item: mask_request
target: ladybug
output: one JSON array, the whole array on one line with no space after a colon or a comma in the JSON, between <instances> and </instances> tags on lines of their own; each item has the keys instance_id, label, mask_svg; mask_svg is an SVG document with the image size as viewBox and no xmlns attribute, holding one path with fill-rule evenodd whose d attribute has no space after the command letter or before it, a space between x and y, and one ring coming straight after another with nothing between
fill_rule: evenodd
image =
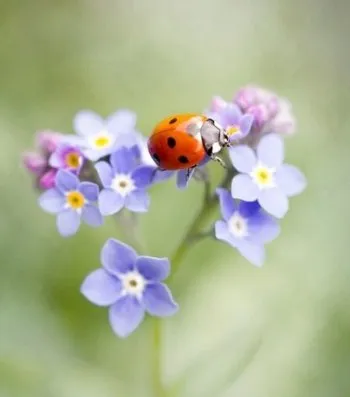
<instances>
[{"instance_id":1,"label":"ladybug","mask_svg":"<svg viewBox=\"0 0 350 397\"><path fill-rule=\"evenodd\" d=\"M217 156L223 147L230 147L229 136L225 130L213 120L203 115L191 113L179 114L172 115L164 119L157 124L148 140L148 149L151 156L158 166L160 170L177 170L188 169L187 176L196 167L208 156L225 167L223 160Z\"/></svg>"}]
</instances>

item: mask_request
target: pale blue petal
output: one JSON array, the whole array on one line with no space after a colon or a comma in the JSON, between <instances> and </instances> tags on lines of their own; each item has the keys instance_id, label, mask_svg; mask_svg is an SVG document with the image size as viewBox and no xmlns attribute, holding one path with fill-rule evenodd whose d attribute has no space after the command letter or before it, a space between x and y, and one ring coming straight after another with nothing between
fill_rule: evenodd
<instances>
[{"instance_id":1,"label":"pale blue petal","mask_svg":"<svg viewBox=\"0 0 350 397\"><path fill-rule=\"evenodd\" d=\"M102 215L106 216L114 214L120 211L123 207L125 203L125 198L115 191L111 189L103 189L100 193L98 200L98 206Z\"/></svg>"},{"instance_id":2,"label":"pale blue petal","mask_svg":"<svg viewBox=\"0 0 350 397\"><path fill-rule=\"evenodd\" d=\"M120 337L125 338L134 331L140 324L143 320L144 316L144 308L140 304L138 300L134 297L128 295L121 298L114 304L110 307L109 312L109 318L110 324L114 332Z\"/></svg>"},{"instance_id":3,"label":"pale blue petal","mask_svg":"<svg viewBox=\"0 0 350 397\"><path fill-rule=\"evenodd\" d=\"M249 147L245 145L232 146L234 147L229 148L229 154L231 161L233 165L239 172L248 173L252 171L256 164L256 156L253 150Z\"/></svg>"},{"instance_id":4,"label":"pale blue petal","mask_svg":"<svg viewBox=\"0 0 350 397\"><path fill-rule=\"evenodd\" d=\"M150 204L150 199L148 193L144 190L135 190L125 197L125 207L129 210L135 212L147 212Z\"/></svg>"},{"instance_id":5,"label":"pale blue petal","mask_svg":"<svg viewBox=\"0 0 350 397\"><path fill-rule=\"evenodd\" d=\"M101 181L103 186L107 188L111 186L114 175L111 167L108 163L104 161L101 161L95 164L95 168Z\"/></svg>"},{"instance_id":6,"label":"pale blue petal","mask_svg":"<svg viewBox=\"0 0 350 397\"><path fill-rule=\"evenodd\" d=\"M228 227L226 222L225 222L221 220L215 222L215 235L217 239L225 242L229 244L233 247L236 248L240 240L232 235L229 231Z\"/></svg>"},{"instance_id":7,"label":"pale blue petal","mask_svg":"<svg viewBox=\"0 0 350 397\"><path fill-rule=\"evenodd\" d=\"M38 201L41 208L46 212L55 214L62 210L64 206L65 202L65 198L64 197L57 189L53 188L48 190L41 194Z\"/></svg>"},{"instance_id":8,"label":"pale blue petal","mask_svg":"<svg viewBox=\"0 0 350 397\"><path fill-rule=\"evenodd\" d=\"M182 190L186 188L187 188L189 181L193 175L195 171L195 168L192 168L188 173L188 170L181 170L177 172L177 176L176 183L177 187Z\"/></svg>"},{"instance_id":9,"label":"pale blue petal","mask_svg":"<svg viewBox=\"0 0 350 397\"><path fill-rule=\"evenodd\" d=\"M103 223L103 219L102 215L99 210L96 206L90 204L86 204L83 209L82 212L82 220L87 224L90 226L94 227L98 227L102 225Z\"/></svg>"},{"instance_id":10,"label":"pale blue petal","mask_svg":"<svg viewBox=\"0 0 350 397\"><path fill-rule=\"evenodd\" d=\"M173 299L171 292L167 286L163 284L159 283L153 283L147 285L144 292L143 297L143 303L147 312L151 315L161 317L165 317L170 316L174 314L178 311L178 306Z\"/></svg>"},{"instance_id":11,"label":"pale blue petal","mask_svg":"<svg viewBox=\"0 0 350 397\"><path fill-rule=\"evenodd\" d=\"M136 118L137 118L135 113L126 109L121 109L116 112L108 117L106 121L107 127L110 132L117 135L127 133L133 132L136 124Z\"/></svg>"},{"instance_id":12,"label":"pale blue petal","mask_svg":"<svg viewBox=\"0 0 350 397\"><path fill-rule=\"evenodd\" d=\"M154 177L155 169L154 167L143 165L145 166L140 166L138 167L132 172L131 177L134 182L137 189L142 189L147 187L151 185L153 177Z\"/></svg>"},{"instance_id":13,"label":"pale blue petal","mask_svg":"<svg viewBox=\"0 0 350 397\"><path fill-rule=\"evenodd\" d=\"M248 229L249 235L248 240L256 244L262 245L272 241L277 238L280 233L280 226L275 218L269 215L262 212L259 212L254 216L248 219Z\"/></svg>"},{"instance_id":14,"label":"pale blue petal","mask_svg":"<svg viewBox=\"0 0 350 397\"><path fill-rule=\"evenodd\" d=\"M260 268L263 264L265 259L265 250L263 245L260 245L254 244L246 240L241 240L237 248L241 255L254 265Z\"/></svg>"},{"instance_id":15,"label":"pale blue petal","mask_svg":"<svg viewBox=\"0 0 350 397\"><path fill-rule=\"evenodd\" d=\"M85 279L80 289L81 293L91 302L96 305L101 306L109 306L117 301L120 297L122 289L121 281L107 273L104 269L97 269L88 275Z\"/></svg>"},{"instance_id":16,"label":"pale blue petal","mask_svg":"<svg viewBox=\"0 0 350 397\"><path fill-rule=\"evenodd\" d=\"M283 140L279 135L275 134L268 134L262 138L258 145L257 150L257 156L260 162L265 165L269 167L278 168L283 163L284 157L284 144Z\"/></svg>"},{"instance_id":17,"label":"pale blue petal","mask_svg":"<svg viewBox=\"0 0 350 397\"><path fill-rule=\"evenodd\" d=\"M84 196L85 198L91 202L96 202L98 198L99 190L98 186L94 183L90 182L85 182L85 181L80 183L79 190Z\"/></svg>"},{"instance_id":18,"label":"pale blue petal","mask_svg":"<svg viewBox=\"0 0 350 397\"><path fill-rule=\"evenodd\" d=\"M277 171L275 175L278 187L282 190L282 192L288 196L294 196L299 194L306 188L307 182L305 177L303 173L297 168L291 165L287 164L283 164Z\"/></svg>"},{"instance_id":19,"label":"pale blue petal","mask_svg":"<svg viewBox=\"0 0 350 397\"><path fill-rule=\"evenodd\" d=\"M242 118L240 125L240 127L242 134L242 138L247 136L249 133L253 124L254 118L253 116L249 114L245 114Z\"/></svg>"},{"instance_id":20,"label":"pale blue petal","mask_svg":"<svg viewBox=\"0 0 350 397\"><path fill-rule=\"evenodd\" d=\"M119 174L128 174L133 170L136 165L136 159L132 150L125 147L121 147L111 155L110 160L110 162L114 171Z\"/></svg>"},{"instance_id":21,"label":"pale blue petal","mask_svg":"<svg viewBox=\"0 0 350 397\"><path fill-rule=\"evenodd\" d=\"M95 134L99 132L105 128L103 119L99 115L92 111L87 110L83 110L76 114L73 121L74 128L77 133L82 136L87 136Z\"/></svg>"},{"instance_id":22,"label":"pale blue petal","mask_svg":"<svg viewBox=\"0 0 350 397\"><path fill-rule=\"evenodd\" d=\"M226 189L221 188L217 188L216 191L217 195L219 199L220 207L222 216L225 221L229 220L230 218L236 210L237 208L235 201L232 197L230 192Z\"/></svg>"},{"instance_id":23,"label":"pale blue petal","mask_svg":"<svg viewBox=\"0 0 350 397\"><path fill-rule=\"evenodd\" d=\"M136 267L141 275L146 279L152 281L158 281L156 282L162 281L168 277L170 272L170 261L166 258L158 258L146 256L139 256L136 262Z\"/></svg>"},{"instance_id":24,"label":"pale blue petal","mask_svg":"<svg viewBox=\"0 0 350 397\"><path fill-rule=\"evenodd\" d=\"M137 258L137 255L134 249L127 245L117 240L113 239L109 239L104 245L101 252L101 262L103 266L108 273L118 276L118 275L126 273L134 269Z\"/></svg>"},{"instance_id":25,"label":"pale blue petal","mask_svg":"<svg viewBox=\"0 0 350 397\"><path fill-rule=\"evenodd\" d=\"M68 171L61 169L57 172L55 180L56 187L63 193L66 193L72 191L77 190L78 187L80 182L79 181L78 177L74 174Z\"/></svg>"},{"instance_id":26,"label":"pale blue petal","mask_svg":"<svg viewBox=\"0 0 350 397\"><path fill-rule=\"evenodd\" d=\"M231 191L232 197L246 201L255 201L258 197L260 191L257 185L253 182L252 178L248 175L243 174L239 174L234 177L232 181L231 187Z\"/></svg>"},{"instance_id":27,"label":"pale blue petal","mask_svg":"<svg viewBox=\"0 0 350 397\"><path fill-rule=\"evenodd\" d=\"M68 237L74 235L78 231L80 224L80 218L79 214L75 211L71 209L66 209L58 214L57 217L57 227L60 234L64 237Z\"/></svg>"},{"instance_id":28,"label":"pale blue petal","mask_svg":"<svg viewBox=\"0 0 350 397\"><path fill-rule=\"evenodd\" d=\"M49 159L49 165L54 168L58 168L62 167L62 160L58 153L56 152L52 153L52 154Z\"/></svg>"},{"instance_id":29,"label":"pale blue petal","mask_svg":"<svg viewBox=\"0 0 350 397\"><path fill-rule=\"evenodd\" d=\"M270 214L278 218L283 218L287 212L289 208L288 198L280 189L276 188L269 189L263 190L260 194L258 199L259 203L263 209Z\"/></svg>"}]
</instances>

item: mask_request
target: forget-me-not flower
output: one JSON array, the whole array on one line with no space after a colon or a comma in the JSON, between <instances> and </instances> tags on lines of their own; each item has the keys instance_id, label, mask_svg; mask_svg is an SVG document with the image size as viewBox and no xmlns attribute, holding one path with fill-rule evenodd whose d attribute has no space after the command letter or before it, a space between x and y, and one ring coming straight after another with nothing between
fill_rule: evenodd
<instances>
[{"instance_id":1,"label":"forget-me-not flower","mask_svg":"<svg viewBox=\"0 0 350 397\"><path fill-rule=\"evenodd\" d=\"M270 242L276 238L280 232L280 228L276 220L271 216L263 212L260 206L257 202L248 202L240 201L238 205L226 189L218 188L216 192L218 196L223 220L217 221L215 225L215 234L216 238L226 242L238 250L240 254L256 266L262 266L265 256L264 244Z\"/></svg>"},{"instance_id":2,"label":"forget-me-not flower","mask_svg":"<svg viewBox=\"0 0 350 397\"><path fill-rule=\"evenodd\" d=\"M74 119L74 128L78 135L74 136L71 135L64 138L65 142L78 146L82 151L85 157L92 161L96 161L114 152L119 147L123 146L130 147L137 144L137 134L135 129L136 123L136 114L128 110L124 109L118 111L111 115L105 120L93 111L84 110L78 113Z\"/></svg>"},{"instance_id":3,"label":"forget-me-not flower","mask_svg":"<svg viewBox=\"0 0 350 397\"><path fill-rule=\"evenodd\" d=\"M219 97L214 97L211 106L210 110L205 114L209 117L213 119L220 125L224 128L229 136L231 142L236 142L241 140L246 137L249 133L251 129L253 123L254 117L250 114L244 114L236 104L229 102L227 102L223 99Z\"/></svg>"},{"instance_id":4,"label":"forget-me-not flower","mask_svg":"<svg viewBox=\"0 0 350 397\"><path fill-rule=\"evenodd\" d=\"M121 147L110 156L110 164L104 161L98 162L95 166L104 188L100 193L98 202L100 210L103 215L111 215L117 213L124 207L131 211L138 212L147 212L150 201L146 188L151 184L154 171L154 167L143 165L138 165L134 151L125 147Z\"/></svg>"},{"instance_id":5,"label":"forget-me-not flower","mask_svg":"<svg viewBox=\"0 0 350 397\"><path fill-rule=\"evenodd\" d=\"M95 204L97 200L99 190L97 185L91 182L80 182L76 175L64 170L58 170L55 181L55 188L50 189L43 193L39 198L39 204L44 211L57 215L57 227L60 234L66 237L73 235L77 232L81 223L81 219L87 224L94 227L100 226L103 222L102 216L99 210Z\"/></svg>"},{"instance_id":6,"label":"forget-me-not flower","mask_svg":"<svg viewBox=\"0 0 350 397\"><path fill-rule=\"evenodd\" d=\"M83 165L84 161L84 157L80 149L74 146L66 144L61 144L57 148L52 154L49 159L50 166L59 169L64 169L74 173L79 174L80 170Z\"/></svg>"},{"instance_id":7,"label":"forget-me-not flower","mask_svg":"<svg viewBox=\"0 0 350 397\"><path fill-rule=\"evenodd\" d=\"M284 156L284 144L282 139L276 134L270 134L263 137L260 141L257 147L256 153L249 147L245 145L240 145L229 149L230 157L233 165L240 174L236 175L232 180L231 191L234 198L250 202L257 200L262 207L269 213L277 218L281 218L285 215L289 208L288 197L296 195L302 192L306 186L306 180L304 175L294 166L287 164L283 164Z\"/></svg>"},{"instance_id":8,"label":"forget-me-not flower","mask_svg":"<svg viewBox=\"0 0 350 397\"><path fill-rule=\"evenodd\" d=\"M167 258L157 258L145 256L138 256L134 249L127 245L114 239L109 239L102 248L101 255L102 268L95 270L86 277L81 287L81 292L88 300L96 305L109 307L109 321L114 332L121 337L126 337L136 329L143 320L146 312L153 316L164 317L174 315L179 307L174 301L170 291L163 282L168 276L170 272L170 264Z\"/></svg>"}]
</instances>

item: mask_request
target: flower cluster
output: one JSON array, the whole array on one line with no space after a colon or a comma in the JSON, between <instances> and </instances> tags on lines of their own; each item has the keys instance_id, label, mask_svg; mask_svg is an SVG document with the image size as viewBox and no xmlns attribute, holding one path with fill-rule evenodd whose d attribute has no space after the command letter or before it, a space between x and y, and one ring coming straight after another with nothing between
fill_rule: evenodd
<instances>
[{"instance_id":1,"label":"flower cluster","mask_svg":"<svg viewBox=\"0 0 350 397\"><path fill-rule=\"evenodd\" d=\"M37 201L44 211L55 215L57 229L60 235L68 237L77 233L82 222L92 227L100 227L103 223L104 218L127 210L138 214L147 213L151 202L149 188L176 175L177 185L180 189L187 187L189 176L197 171L164 171L158 169L147 149L147 138L136 129L136 114L123 108L105 119L91 111L81 111L74 117L73 126L76 134L72 135L44 132L38 135L38 153L30 152L25 154L23 159L25 167L35 176L35 184L41 193ZM222 219L216 221L208 234L194 227L189 230L188 237L212 236L230 245L255 266L261 266L265 259L265 245L275 239L280 233L279 220L285 216L289 208L289 198L302 192L306 186L306 178L295 166L284 163L284 135L293 133L295 122L289 103L275 94L258 87L248 86L238 91L230 102L216 96L204 114L222 126L227 132L230 138L224 182L211 193L210 179L207 175L207 167L211 159L207 156L196 170L206 177L196 177L206 185L206 196L203 204L202 213L216 205L220 206ZM109 307L109 321L114 332L121 337L126 337L140 325L146 313L152 316L162 317L171 316L179 309L169 289L164 283L170 273L170 263L168 259L138 255L132 247L111 238L104 245L101 252L102 267L90 273L82 283L81 292L88 300L96 305Z\"/></svg>"}]
</instances>

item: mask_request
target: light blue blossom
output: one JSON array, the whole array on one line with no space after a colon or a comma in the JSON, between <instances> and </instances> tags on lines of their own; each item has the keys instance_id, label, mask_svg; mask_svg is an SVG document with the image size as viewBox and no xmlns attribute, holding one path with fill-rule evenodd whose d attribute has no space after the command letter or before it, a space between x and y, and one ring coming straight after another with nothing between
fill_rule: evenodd
<instances>
[{"instance_id":1,"label":"light blue blossom","mask_svg":"<svg viewBox=\"0 0 350 397\"><path fill-rule=\"evenodd\" d=\"M62 236L67 237L75 234L78 230L82 219L87 224L94 227L100 226L103 222L102 216L95 204L97 200L99 190L97 185L91 182L80 182L76 175L64 170L58 170L55 181L55 187L44 192L39 198L39 205L44 211L57 215L57 227L59 232Z\"/></svg>"},{"instance_id":2,"label":"light blue blossom","mask_svg":"<svg viewBox=\"0 0 350 397\"><path fill-rule=\"evenodd\" d=\"M114 332L120 337L126 337L136 329L142 322L146 312L152 316L161 317L171 316L177 312L178 306L174 301L169 289L163 282L168 276L170 272L170 264L167 258L157 258L146 256L138 256L133 248L117 240L109 239L102 248L101 255L102 268L96 270L89 274L81 285L81 293L91 302L96 305L109 307L109 321Z\"/></svg>"},{"instance_id":3,"label":"light blue blossom","mask_svg":"<svg viewBox=\"0 0 350 397\"><path fill-rule=\"evenodd\" d=\"M215 234L216 238L226 242L236 249L249 261L256 266L262 266L265 258L265 251L264 244L270 242L276 238L280 232L280 228L276 220L271 216L263 212L260 206L257 202L235 202L228 190L220 188L216 190L219 200L223 220L217 221L215 225Z\"/></svg>"},{"instance_id":4,"label":"light blue blossom","mask_svg":"<svg viewBox=\"0 0 350 397\"><path fill-rule=\"evenodd\" d=\"M291 165L283 163L284 157L284 144L282 139L276 134L270 134L263 137L260 141L257 147L256 153L249 147L245 145L240 145L229 149L230 157L233 165L240 174L236 175L232 181L231 191L234 198L246 201L258 201L262 208L272 215L278 218L283 218L289 208L288 197L299 194L306 188L306 180L304 175L295 167Z\"/></svg>"}]
</instances>

